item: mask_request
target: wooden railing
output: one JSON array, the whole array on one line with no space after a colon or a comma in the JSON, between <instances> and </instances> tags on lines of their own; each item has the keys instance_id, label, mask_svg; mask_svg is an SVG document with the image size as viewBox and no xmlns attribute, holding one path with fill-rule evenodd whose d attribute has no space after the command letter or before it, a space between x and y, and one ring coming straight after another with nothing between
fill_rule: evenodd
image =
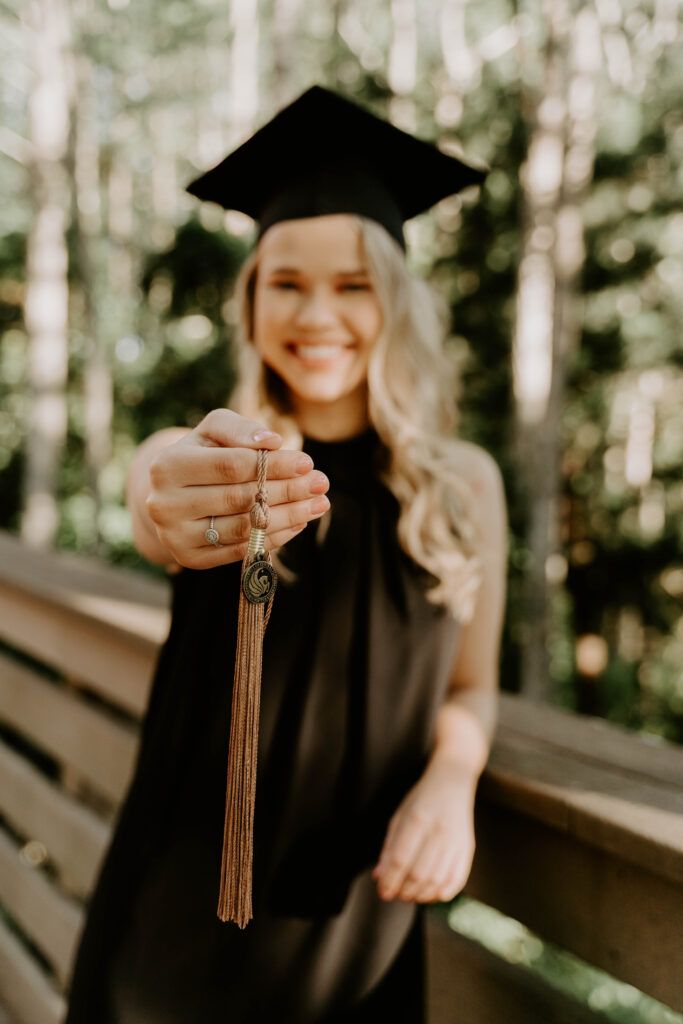
<instances>
[{"instance_id":1,"label":"wooden railing","mask_svg":"<svg viewBox=\"0 0 683 1024\"><path fill-rule=\"evenodd\" d=\"M168 628L168 586L162 581L71 554L35 552L0 532L0 718L0 1003L13 1024L56 1024L63 1019L70 972L87 901L130 779L155 656ZM477 852L465 893L519 920L534 932L681 1012L683 1007L683 750L642 738L605 723L502 694L499 730L477 798ZM428 910L428 975L431 1024L565 1024L603 1019L534 975L453 931L435 905Z\"/></svg>"}]
</instances>

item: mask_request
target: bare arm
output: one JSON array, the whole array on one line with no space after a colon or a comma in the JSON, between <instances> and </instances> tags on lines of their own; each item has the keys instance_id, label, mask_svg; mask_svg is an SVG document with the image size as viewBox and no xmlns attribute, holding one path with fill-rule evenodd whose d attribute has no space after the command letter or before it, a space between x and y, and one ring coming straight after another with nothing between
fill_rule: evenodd
<instances>
[{"instance_id":1,"label":"bare arm","mask_svg":"<svg viewBox=\"0 0 683 1024\"><path fill-rule=\"evenodd\" d=\"M468 784L476 787L477 781L486 764L497 722L498 704L498 669L500 642L505 606L508 544L507 533L507 512L503 480L497 464L486 450L467 443L462 466L478 498L479 522L482 547L483 578L472 621L463 626L456 662L453 668L448 695L438 713L435 746L432 757L449 761L456 772Z\"/></svg>"},{"instance_id":2,"label":"bare arm","mask_svg":"<svg viewBox=\"0 0 683 1024\"><path fill-rule=\"evenodd\" d=\"M464 887L470 872L475 851L474 806L478 780L485 767L497 719L499 643L504 612L507 559L507 515L502 477L496 463L486 450L465 441L458 448L458 470L471 484L478 498L477 517L480 533L483 578L472 620L462 627L459 650L451 674L449 691L437 713L435 744L425 770L391 817L379 860L373 871L381 898L421 902L452 899Z\"/></svg>"},{"instance_id":3,"label":"bare arm","mask_svg":"<svg viewBox=\"0 0 683 1024\"><path fill-rule=\"evenodd\" d=\"M191 430L186 427L171 427L157 431L148 437L138 448L129 469L126 485L126 496L127 506L131 516L134 545L140 554L153 563L164 564L172 571L178 570L179 563L162 543L150 518L145 503L150 491L149 465L153 458L162 448L175 442Z\"/></svg>"}]
</instances>

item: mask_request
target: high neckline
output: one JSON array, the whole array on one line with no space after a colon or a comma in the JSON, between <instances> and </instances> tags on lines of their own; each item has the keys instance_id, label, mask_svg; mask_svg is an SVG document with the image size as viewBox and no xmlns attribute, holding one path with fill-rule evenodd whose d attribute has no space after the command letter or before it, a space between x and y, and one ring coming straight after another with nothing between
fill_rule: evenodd
<instances>
[{"instance_id":1,"label":"high neckline","mask_svg":"<svg viewBox=\"0 0 683 1024\"><path fill-rule=\"evenodd\" d=\"M370 482L378 471L384 447L376 430L371 426L359 433L343 439L323 440L303 435L303 451L311 456L315 467L326 473L330 478L332 489L365 492Z\"/></svg>"},{"instance_id":2,"label":"high neckline","mask_svg":"<svg viewBox=\"0 0 683 1024\"><path fill-rule=\"evenodd\" d=\"M351 436L339 439L325 439L315 438L304 433L303 436L304 445L318 447L322 449L333 448L356 447L368 442L373 442L377 440L378 436L374 426L370 425L360 432Z\"/></svg>"}]
</instances>

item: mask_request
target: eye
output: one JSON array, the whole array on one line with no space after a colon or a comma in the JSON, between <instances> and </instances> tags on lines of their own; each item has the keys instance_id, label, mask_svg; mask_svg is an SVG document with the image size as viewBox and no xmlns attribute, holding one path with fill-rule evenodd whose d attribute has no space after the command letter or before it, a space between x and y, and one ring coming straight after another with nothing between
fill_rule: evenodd
<instances>
[{"instance_id":1,"label":"eye","mask_svg":"<svg viewBox=\"0 0 683 1024\"><path fill-rule=\"evenodd\" d=\"M355 291L365 291L369 290L369 285L365 284L351 284L351 283L343 286L345 289Z\"/></svg>"},{"instance_id":2,"label":"eye","mask_svg":"<svg viewBox=\"0 0 683 1024\"><path fill-rule=\"evenodd\" d=\"M282 281L278 282L272 282L270 287L281 289L296 288L297 286L294 282L290 281Z\"/></svg>"}]
</instances>

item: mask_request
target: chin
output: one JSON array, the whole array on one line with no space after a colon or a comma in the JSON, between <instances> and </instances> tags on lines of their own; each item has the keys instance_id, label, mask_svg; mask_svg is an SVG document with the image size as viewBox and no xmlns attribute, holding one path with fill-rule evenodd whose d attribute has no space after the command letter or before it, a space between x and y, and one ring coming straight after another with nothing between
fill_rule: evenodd
<instances>
[{"instance_id":1,"label":"chin","mask_svg":"<svg viewBox=\"0 0 683 1024\"><path fill-rule=\"evenodd\" d=\"M309 386L305 385L302 381L288 382L288 387L299 399L309 402L324 402L331 403L340 400L349 394L353 390L353 387L344 386L334 382L326 382L321 380L320 382Z\"/></svg>"},{"instance_id":2,"label":"chin","mask_svg":"<svg viewBox=\"0 0 683 1024\"><path fill-rule=\"evenodd\" d=\"M341 399L357 389L364 379L362 375L350 377L323 370L309 370L303 369L297 373L292 373L291 366L285 366L269 363L272 370L279 376L290 391L303 400L313 402L331 402Z\"/></svg>"}]
</instances>

